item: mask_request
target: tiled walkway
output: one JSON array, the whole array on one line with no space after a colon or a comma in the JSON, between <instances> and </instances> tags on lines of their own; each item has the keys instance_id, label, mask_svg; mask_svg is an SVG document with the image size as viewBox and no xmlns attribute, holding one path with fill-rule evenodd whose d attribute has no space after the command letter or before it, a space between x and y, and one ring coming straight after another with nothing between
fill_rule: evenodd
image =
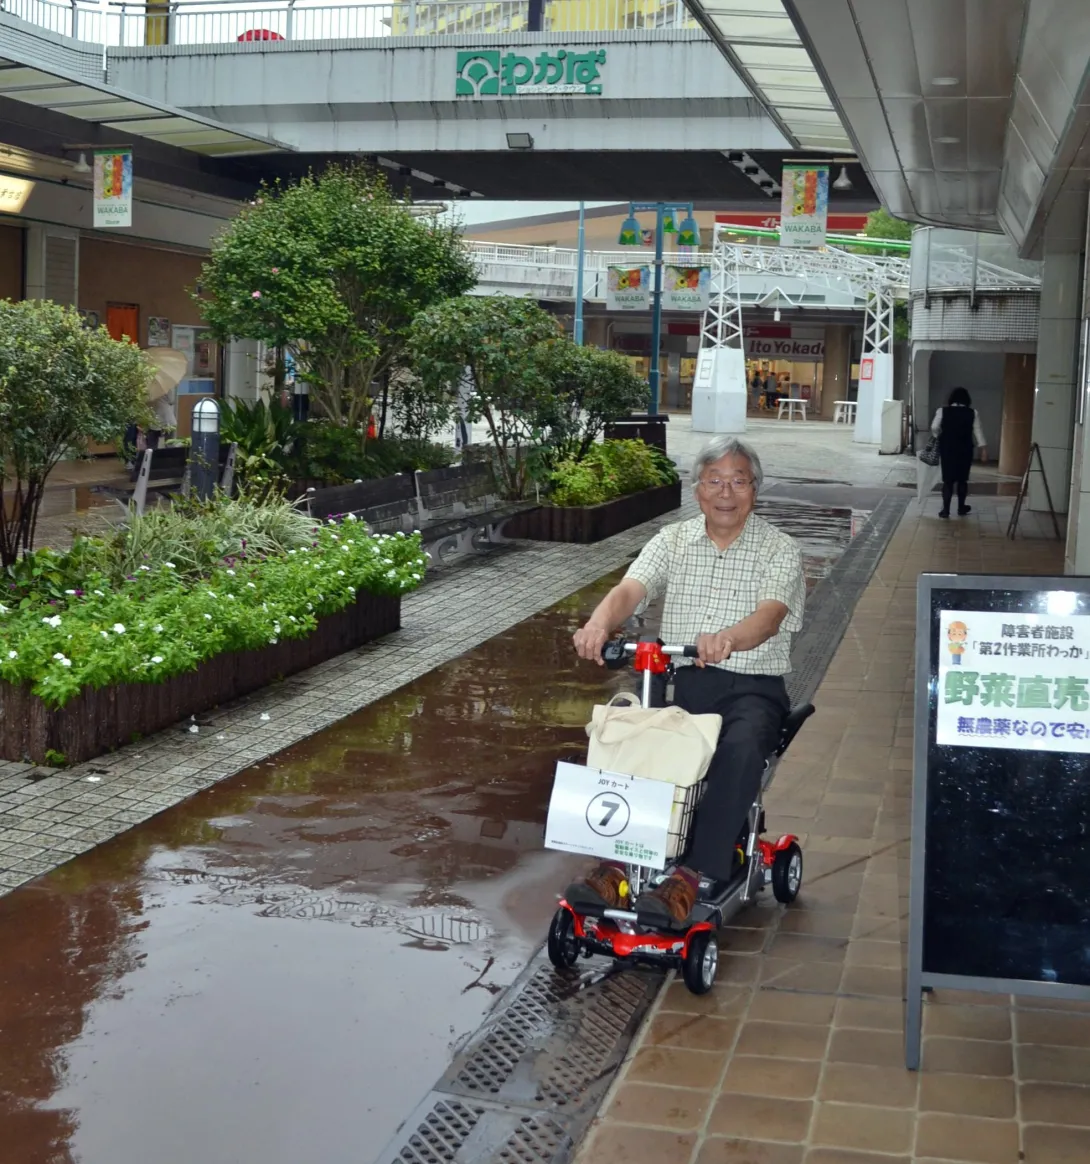
<instances>
[{"instance_id":1,"label":"tiled walkway","mask_svg":"<svg viewBox=\"0 0 1090 1164\"><path fill-rule=\"evenodd\" d=\"M819 709L780 768L767 800L770 828L802 835L807 873L799 901L785 911L768 897L723 932L719 981L709 996L695 999L679 981L667 986L579 1156L580 1164L935 1164L1086 1164L1090 1159L1090 1008L938 991L925 1007L924 1070L913 1074L903 1068L903 988L906 948L912 746L915 586L924 571L1062 573L1060 542L1002 538L1010 505L978 499L973 518L945 523L910 508L853 616L847 633L814 701Z\"/></svg>"}]
</instances>

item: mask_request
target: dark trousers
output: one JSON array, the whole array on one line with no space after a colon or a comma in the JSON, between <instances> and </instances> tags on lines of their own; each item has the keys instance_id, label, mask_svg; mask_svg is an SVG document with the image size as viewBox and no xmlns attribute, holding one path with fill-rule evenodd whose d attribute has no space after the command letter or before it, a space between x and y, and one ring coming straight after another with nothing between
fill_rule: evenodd
<instances>
[{"instance_id":1,"label":"dark trousers","mask_svg":"<svg viewBox=\"0 0 1090 1164\"><path fill-rule=\"evenodd\" d=\"M943 512L949 512L955 488L957 493L959 509L964 509L966 504L968 480L962 479L955 482L944 482L942 486L942 492Z\"/></svg>"},{"instance_id":2,"label":"dark trousers","mask_svg":"<svg viewBox=\"0 0 1090 1164\"><path fill-rule=\"evenodd\" d=\"M723 720L718 746L708 771L706 790L698 809L686 863L696 871L714 880L726 880L733 870L734 845L760 790L765 762L777 746L783 721L790 707L783 677L741 675L715 667L700 669L688 666L678 668L675 679L674 704L693 714L720 714Z\"/></svg>"}]
</instances>

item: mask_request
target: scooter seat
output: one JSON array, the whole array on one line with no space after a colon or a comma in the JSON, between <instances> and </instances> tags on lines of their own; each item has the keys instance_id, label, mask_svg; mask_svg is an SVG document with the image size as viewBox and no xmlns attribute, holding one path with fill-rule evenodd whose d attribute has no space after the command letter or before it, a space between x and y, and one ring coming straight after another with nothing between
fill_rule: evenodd
<instances>
[{"instance_id":1,"label":"scooter seat","mask_svg":"<svg viewBox=\"0 0 1090 1164\"><path fill-rule=\"evenodd\" d=\"M779 757L783 755L807 719L814 714L815 708L813 704L804 704L791 709L785 718L781 730L780 740L774 756Z\"/></svg>"}]
</instances>

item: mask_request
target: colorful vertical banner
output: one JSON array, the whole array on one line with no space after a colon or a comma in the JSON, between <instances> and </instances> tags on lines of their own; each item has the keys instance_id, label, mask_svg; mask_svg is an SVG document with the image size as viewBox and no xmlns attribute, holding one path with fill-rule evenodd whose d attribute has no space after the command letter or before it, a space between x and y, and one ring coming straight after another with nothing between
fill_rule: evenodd
<instances>
[{"instance_id":1,"label":"colorful vertical banner","mask_svg":"<svg viewBox=\"0 0 1090 1164\"><path fill-rule=\"evenodd\" d=\"M94 179L93 184L94 228L113 228L130 227L132 223L132 151L96 151L94 155Z\"/></svg>"},{"instance_id":2,"label":"colorful vertical banner","mask_svg":"<svg viewBox=\"0 0 1090 1164\"><path fill-rule=\"evenodd\" d=\"M707 309L710 299L710 284L711 272L709 267L692 267L666 266L664 270L663 305L664 310L693 311L703 311Z\"/></svg>"},{"instance_id":3,"label":"colorful vertical banner","mask_svg":"<svg viewBox=\"0 0 1090 1164\"><path fill-rule=\"evenodd\" d=\"M648 310L650 306L651 290L651 272L649 266L626 267L611 265L608 269L607 292L607 310L631 311Z\"/></svg>"},{"instance_id":4,"label":"colorful vertical banner","mask_svg":"<svg viewBox=\"0 0 1090 1164\"><path fill-rule=\"evenodd\" d=\"M780 247L817 248L825 245L827 230L829 183L829 167L783 166L780 236Z\"/></svg>"}]
</instances>

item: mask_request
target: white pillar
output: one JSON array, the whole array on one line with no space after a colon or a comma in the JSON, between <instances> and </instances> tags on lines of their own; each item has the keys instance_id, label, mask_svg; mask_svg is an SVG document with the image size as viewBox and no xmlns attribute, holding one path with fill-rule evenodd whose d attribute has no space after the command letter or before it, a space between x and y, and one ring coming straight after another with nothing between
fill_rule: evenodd
<instances>
[{"instance_id":1,"label":"white pillar","mask_svg":"<svg viewBox=\"0 0 1090 1164\"><path fill-rule=\"evenodd\" d=\"M720 434L740 434L746 432L747 388L744 353L738 348L721 347L704 349L699 353L692 394L692 428L694 432Z\"/></svg>"}]
</instances>

